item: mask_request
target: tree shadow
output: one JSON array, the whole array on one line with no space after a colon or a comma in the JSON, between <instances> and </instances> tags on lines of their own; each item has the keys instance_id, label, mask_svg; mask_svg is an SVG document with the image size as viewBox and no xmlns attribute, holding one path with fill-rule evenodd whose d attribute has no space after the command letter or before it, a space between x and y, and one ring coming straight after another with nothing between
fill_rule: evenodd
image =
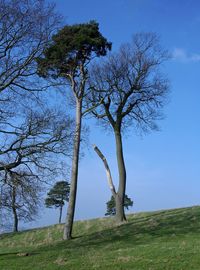
<instances>
[{"instance_id":1,"label":"tree shadow","mask_svg":"<svg viewBox=\"0 0 200 270\"><path fill-rule=\"evenodd\" d=\"M126 245L127 246L134 246L138 245L147 244L155 240L161 239L162 241L166 241L172 239L175 237L183 236L191 232L195 234L200 232L200 207L194 207L190 210L184 211L184 209L179 209L168 212L163 211L156 213L148 214L148 216L142 217L137 217L132 219L128 222L115 227L103 230L99 232L83 235L76 237L69 241L64 241L48 246L48 250L51 249L56 249L62 248L76 252L77 247L87 250L94 248L99 249L105 248L107 243L108 244L112 243L113 245L120 246ZM41 252L45 251L41 246Z\"/></svg>"},{"instance_id":2,"label":"tree shadow","mask_svg":"<svg viewBox=\"0 0 200 270\"><path fill-rule=\"evenodd\" d=\"M148 213L131 217L129 221L120 225L105 229L101 231L77 236L69 241L62 241L55 243L51 243L47 245L43 245L34 249L29 248L30 254L37 255L49 251L56 251L60 249L66 249L71 252L77 252L78 248L82 248L87 251L94 248L98 250L106 248L106 245L112 243L112 245L117 247L128 246L135 246L149 243L156 240L161 239L161 241L167 241L175 237L183 236L191 232L194 233L200 233L200 207L194 207L190 208L187 208L163 211L152 213ZM12 252L10 253L2 253L0 256L15 255L19 252ZM8 237L10 235L6 235L3 237ZM10 237L13 237L12 233Z\"/></svg>"}]
</instances>

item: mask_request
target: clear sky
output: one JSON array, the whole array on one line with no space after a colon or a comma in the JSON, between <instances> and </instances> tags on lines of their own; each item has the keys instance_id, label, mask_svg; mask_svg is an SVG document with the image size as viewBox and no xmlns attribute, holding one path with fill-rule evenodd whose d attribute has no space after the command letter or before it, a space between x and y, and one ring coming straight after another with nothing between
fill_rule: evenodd
<instances>
[{"instance_id":1,"label":"clear sky","mask_svg":"<svg viewBox=\"0 0 200 270\"><path fill-rule=\"evenodd\" d=\"M83 0L56 0L57 9L64 16L66 24L83 23L93 19L99 22L100 30L106 38L113 43L113 50L117 50L120 44L130 41L133 34L139 32L156 32L161 38L162 46L170 51L173 57L165 67L165 71L170 81L171 87L170 102L164 109L166 118L159 123L161 131L152 133L142 137L136 136L133 130L124 136L124 150L127 172L127 194L135 201L131 212L145 211L196 205L200 204L200 125L199 121L200 111L200 9L200 0L194 0ZM76 219L85 219L104 216L106 207L105 203L111 196L102 162L93 151L91 146L92 142L98 145L107 158L111 169L114 181L118 184L114 140L112 134L105 134L105 131L86 120L86 124L90 125L90 141L88 147L85 151L85 156L80 163L76 213ZM42 226L57 222L58 214L52 210L42 212L41 218L33 226Z\"/></svg>"}]
</instances>

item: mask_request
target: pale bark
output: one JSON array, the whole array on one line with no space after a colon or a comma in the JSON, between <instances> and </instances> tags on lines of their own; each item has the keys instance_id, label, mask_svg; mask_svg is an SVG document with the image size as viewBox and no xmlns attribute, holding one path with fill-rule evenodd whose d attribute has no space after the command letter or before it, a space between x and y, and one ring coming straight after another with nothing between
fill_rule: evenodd
<instances>
[{"instance_id":1,"label":"pale bark","mask_svg":"<svg viewBox=\"0 0 200 270\"><path fill-rule=\"evenodd\" d=\"M67 212L66 222L64 226L64 232L63 236L64 240L68 240L72 238L72 231L74 216L75 211L76 195L77 191L78 171L79 156L80 146L81 133L82 113L82 99L80 99L76 98L76 127L74 141L74 149L73 154L72 169L71 178L70 191L68 207Z\"/></svg>"},{"instance_id":2,"label":"pale bark","mask_svg":"<svg viewBox=\"0 0 200 270\"><path fill-rule=\"evenodd\" d=\"M109 186L113 196L115 200L116 208L116 221L119 223L126 221L126 218L124 210L124 201L126 185L126 172L123 154L122 140L120 131L115 131L116 150L118 166L119 180L119 186L117 192L116 192L112 179L111 173L106 159L102 153L96 145L92 145L95 151L101 159L103 161L106 171L108 183Z\"/></svg>"},{"instance_id":3,"label":"pale bark","mask_svg":"<svg viewBox=\"0 0 200 270\"><path fill-rule=\"evenodd\" d=\"M114 185L112 179L111 173L106 159L102 153L96 145L93 145L94 150L102 160L104 164L106 172L108 183L109 186L112 193L115 198L116 194L116 193Z\"/></svg>"}]
</instances>

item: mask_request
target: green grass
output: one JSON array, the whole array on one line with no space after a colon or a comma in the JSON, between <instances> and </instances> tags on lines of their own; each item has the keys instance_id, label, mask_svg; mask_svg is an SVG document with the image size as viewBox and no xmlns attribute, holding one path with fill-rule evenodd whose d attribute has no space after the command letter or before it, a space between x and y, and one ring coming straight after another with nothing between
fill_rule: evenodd
<instances>
[{"instance_id":1,"label":"green grass","mask_svg":"<svg viewBox=\"0 0 200 270\"><path fill-rule=\"evenodd\" d=\"M129 215L127 223L116 226L112 218L105 218L86 221L79 221L75 223L74 230L74 239L70 241L61 241L63 228L61 224L49 227L16 233L5 234L0 236L0 270L37 270L88 269L109 269L117 270L121 269L142 270L200 270L200 207L195 207L185 208L153 212L141 213L133 215ZM18 256L18 254L28 252L30 256L22 257Z\"/></svg>"}]
</instances>

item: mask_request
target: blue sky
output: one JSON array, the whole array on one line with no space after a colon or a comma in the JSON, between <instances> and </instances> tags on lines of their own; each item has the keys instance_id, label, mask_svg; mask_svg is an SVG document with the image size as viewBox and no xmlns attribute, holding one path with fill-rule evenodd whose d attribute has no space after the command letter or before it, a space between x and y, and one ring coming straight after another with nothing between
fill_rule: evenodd
<instances>
[{"instance_id":1,"label":"blue sky","mask_svg":"<svg viewBox=\"0 0 200 270\"><path fill-rule=\"evenodd\" d=\"M170 102L164 109L166 118L159 123L161 131L152 133L142 137L135 135L133 130L124 136L124 152L127 169L127 194L135 201L131 212L145 211L194 205L200 204L200 166L199 162L200 146L199 140L200 134L199 118L200 114L200 39L199 35L200 23L200 0L111 0L104 1L90 0L75 0L71 1L63 0L56 1L58 11L62 13L67 24L82 23L94 19L99 23L101 31L105 37L113 43L113 50L117 50L120 44L130 41L133 34L139 32L155 32L160 36L162 46L170 51L173 57L164 67L171 84ZM86 124L90 125L90 141L88 147L85 151L85 156L80 163L76 215L76 219L84 219L103 216L105 212L105 203L110 198L110 194L103 165L92 149L91 144L96 143L105 155L109 163L115 183L117 184L117 174L114 139L111 133L105 135L105 131L86 120ZM42 218L34 223L35 227L57 222L57 213L52 210L47 210L42 214Z\"/></svg>"}]
</instances>

